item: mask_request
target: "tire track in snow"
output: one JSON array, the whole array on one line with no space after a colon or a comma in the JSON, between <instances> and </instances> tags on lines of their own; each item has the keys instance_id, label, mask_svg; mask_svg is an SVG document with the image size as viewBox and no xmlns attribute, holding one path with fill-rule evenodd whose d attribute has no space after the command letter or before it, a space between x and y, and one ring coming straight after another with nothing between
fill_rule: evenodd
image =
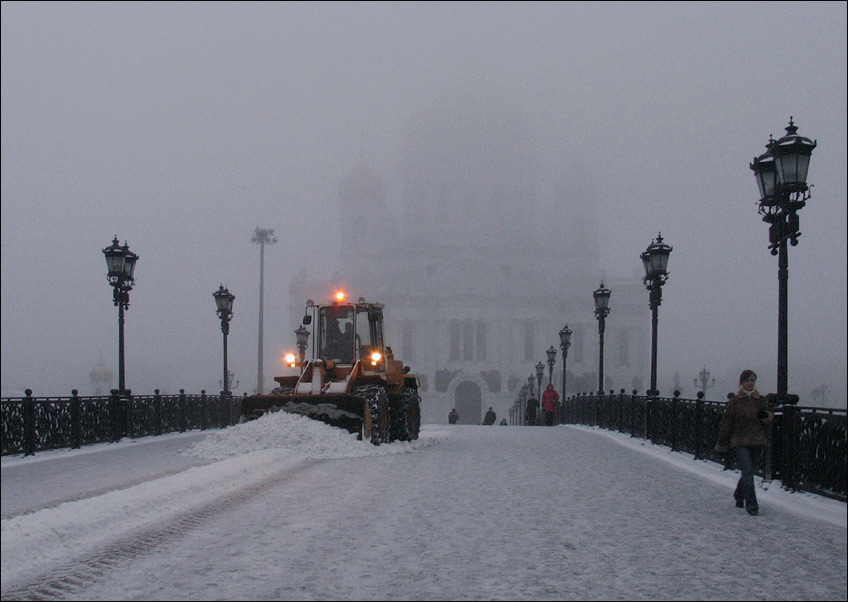
<instances>
[{"instance_id":1,"label":"tire track in snow","mask_svg":"<svg viewBox=\"0 0 848 602\"><path fill-rule=\"evenodd\" d=\"M57 568L18 584L9 585L0 592L2 600L63 600L70 594L77 594L105 578L109 572L126 566L134 560L148 554L243 503L266 490L283 484L315 462L309 462L294 469L288 469L252 485L200 505L169 520L156 523L148 528L138 530L102 547L98 550L68 562Z\"/></svg>"}]
</instances>

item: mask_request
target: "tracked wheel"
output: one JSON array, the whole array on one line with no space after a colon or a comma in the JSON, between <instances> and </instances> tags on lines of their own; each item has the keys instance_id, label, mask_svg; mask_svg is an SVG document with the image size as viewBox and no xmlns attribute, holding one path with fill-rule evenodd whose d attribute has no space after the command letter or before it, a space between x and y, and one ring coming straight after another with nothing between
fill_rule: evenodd
<instances>
[{"instance_id":1,"label":"tracked wheel","mask_svg":"<svg viewBox=\"0 0 848 602\"><path fill-rule=\"evenodd\" d=\"M390 412L390 419L391 437L393 441L409 441L411 437L409 430L409 410L407 400L403 395L390 397L390 402L389 406Z\"/></svg>"},{"instance_id":2,"label":"tracked wheel","mask_svg":"<svg viewBox=\"0 0 848 602\"><path fill-rule=\"evenodd\" d=\"M372 444L377 445L389 442L391 439L389 420L389 405L385 387L378 385L362 385L353 390L354 394L366 400L371 420L371 425L370 440Z\"/></svg>"},{"instance_id":3,"label":"tracked wheel","mask_svg":"<svg viewBox=\"0 0 848 602\"><path fill-rule=\"evenodd\" d=\"M414 440L418 439L420 430L420 397L416 389L412 387L403 387L401 394L401 399L406 409L406 429L408 438L404 440Z\"/></svg>"}]
</instances>

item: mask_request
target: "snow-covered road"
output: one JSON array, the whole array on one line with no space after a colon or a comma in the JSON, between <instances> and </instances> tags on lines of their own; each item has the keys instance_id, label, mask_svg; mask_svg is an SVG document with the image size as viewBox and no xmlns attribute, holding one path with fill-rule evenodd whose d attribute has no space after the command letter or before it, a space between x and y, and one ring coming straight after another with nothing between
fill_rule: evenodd
<instances>
[{"instance_id":1,"label":"snow-covered road","mask_svg":"<svg viewBox=\"0 0 848 602\"><path fill-rule=\"evenodd\" d=\"M354 441L343 432L297 417L282 414L217 433L176 435L89 450L51 452L35 459L3 458L2 589L4 600L19 596L74 600L413 599L431 600L706 599L846 599L846 528L844 503L778 489L760 490L761 516L751 517L734 507L731 495L737 474L619 434L580 427L425 426L419 441L374 447Z\"/></svg>"}]
</instances>

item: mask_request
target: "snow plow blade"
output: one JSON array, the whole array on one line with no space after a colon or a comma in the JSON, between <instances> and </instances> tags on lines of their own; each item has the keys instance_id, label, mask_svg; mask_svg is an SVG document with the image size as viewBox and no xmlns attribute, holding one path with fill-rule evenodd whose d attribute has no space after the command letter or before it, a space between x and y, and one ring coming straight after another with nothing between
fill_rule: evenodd
<instances>
[{"instance_id":1,"label":"snow plow blade","mask_svg":"<svg viewBox=\"0 0 848 602\"><path fill-rule=\"evenodd\" d=\"M308 417L338 428L342 428L365 439L371 439L371 417L367 400L363 397L347 394L301 395L269 394L267 395L246 397L242 402L242 415L248 420L260 417L267 412L283 411Z\"/></svg>"}]
</instances>

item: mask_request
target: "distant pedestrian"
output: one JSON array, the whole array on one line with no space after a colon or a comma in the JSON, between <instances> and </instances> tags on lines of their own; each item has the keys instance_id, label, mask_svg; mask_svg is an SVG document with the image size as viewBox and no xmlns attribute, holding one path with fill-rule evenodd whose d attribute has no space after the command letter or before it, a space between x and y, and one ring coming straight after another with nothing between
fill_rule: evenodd
<instances>
[{"instance_id":1,"label":"distant pedestrian","mask_svg":"<svg viewBox=\"0 0 848 602\"><path fill-rule=\"evenodd\" d=\"M484 425L494 425L496 421L496 414L491 405L485 415L483 422Z\"/></svg>"},{"instance_id":2,"label":"distant pedestrian","mask_svg":"<svg viewBox=\"0 0 848 602\"><path fill-rule=\"evenodd\" d=\"M501 420L500 425L508 425L508 423L506 419L505 418Z\"/></svg>"},{"instance_id":3,"label":"distant pedestrian","mask_svg":"<svg viewBox=\"0 0 848 602\"><path fill-rule=\"evenodd\" d=\"M759 463L767 440L767 425L773 420L774 414L768 408L767 398L759 393L755 387L757 376L752 370L744 370L740 376L740 388L736 395L728 400L721 420L715 452L727 454L732 447L741 473L734 494L737 508L745 507L749 515L758 515L758 505L753 477L755 468Z\"/></svg>"},{"instance_id":4,"label":"distant pedestrian","mask_svg":"<svg viewBox=\"0 0 848 602\"><path fill-rule=\"evenodd\" d=\"M559 395L551 383L542 394L542 407L545 413L545 417L546 425L551 426L555 425L555 419L557 411L557 403L559 400Z\"/></svg>"},{"instance_id":5,"label":"distant pedestrian","mask_svg":"<svg viewBox=\"0 0 848 602\"><path fill-rule=\"evenodd\" d=\"M449 424L455 424L457 423L459 419L459 415L455 408L454 408L449 412L448 416Z\"/></svg>"},{"instance_id":6,"label":"distant pedestrian","mask_svg":"<svg viewBox=\"0 0 848 602\"><path fill-rule=\"evenodd\" d=\"M539 409L539 401L532 395L527 399L526 403L525 418L525 424L532 426L536 424L536 419Z\"/></svg>"}]
</instances>

